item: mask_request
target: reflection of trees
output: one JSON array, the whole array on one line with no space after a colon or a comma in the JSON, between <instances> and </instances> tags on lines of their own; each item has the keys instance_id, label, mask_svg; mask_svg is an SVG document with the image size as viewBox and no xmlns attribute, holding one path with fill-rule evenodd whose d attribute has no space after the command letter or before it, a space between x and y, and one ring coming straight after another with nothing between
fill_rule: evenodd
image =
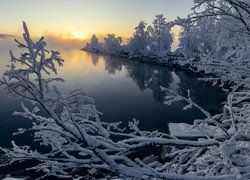
<instances>
[{"instance_id":1,"label":"reflection of trees","mask_svg":"<svg viewBox=\"0 0 250 180\"><path fill-rule=\"evenodd\" d=\"M89 54L93 64L94 65L96 66L98 64L99 60L99 55L94 53L87 53Z\"/></svg>"},{"instance_id":2,"label":"reflection of trees","mask_svg":"<svg viewBox=\"0 0 250 180\"><path fill-rule=\"evenodd\" d=\"M122 69L122 65L124 65L120 62L123 62L117 57L115 60L114 57L110 56L106 55L108 56L104 56L105 64L105 69L111 74L115 74L116 72L117 71L121 71Z\"/></svg>"},{"instance_id":3,"label":"reflection of trees","mask_svg":"<svg viewBox=\"0 0 250 180\"><path fill-rule=\"evenodd\" d=\"M148 88L152 90L154 96L157 101L162 101L164 96L164 92L161 91L160 87L163 86L168 87L170 82L171 82L171 72L168 68L159 66L150 65L133 61L130 61L122 59L106 56L104 57L105 63L105 67L109 72L114 73L117 69L119 72L122 68L123 65L127 70L128 74L128 75L137 85L141 91L143 91Z\"/></svg>"},{"instance_id":4,"label":"reflection of trees","mask_svg":"<svg viewBox=\"0 0 250 180\"><path fill-rule=\"evenodd\" d=\"M169 69L157 66L151 66L146 64L131 62L131 60L129 64L128 62L125 66L128 71L128 74L131 79L135 82L136 82L138 86L142 91L147 88L151 89L156 100L158 101L162 101L164 96L164 94L161 90L160 88L161 86L168 87L171 80L171 75Z\"/></svg>"},{"instance_id":5,"label":"reflection of trees","mask_svg":"<svg viewBox=\"0 0 250 180\"><path fill-rule=\"evenodd\" d=\"M220 104L225 100L226 96L226 94L217 86L213 86L207 82L197 80L197 78L196 77L192 77L188 76L185 72L178 71L177 74L180 77L181 81L180 90L180 94L186 96L187 92L187 89L190 89L191 95L192 100L204 108L208 110L211 109L216 109L216 110L220 108Z\"/></svg>"},{"instance_id":6,"label":"reflection of trees","mask_svg":"<svg viewBox=\"0 0 250 180\"><path fill-rule=\"evenodd\" d=\"M120 60L114 60L112 56L106 55L107 56L103 56L103 57L105 61L105 69L111 74L115 74L116 72L117 71L121 71L122 69L122 65L124 65L120 62L123 62L118 58ZM95 53L88 53L88 54L90 57L93 65L97 66L99 61L100 55L96 53Z\"/></svg>"},{"instance_id":7,"label":"reflection of trees","mask_svg":"<svg viewBox=\"0 0 250 180\"><path fill-rule=\"evenodd\" d=\"M104 56L105 65L105 69L111 74L115 74L116 71L121 71L124 66L128 73L128 75L137 85L142 92L147 88L153 90L153 95L156 101L162 102L164 98L165 94L161 90L160 86L166 87L170 87L174 80L171 73L173 70L167 67L137 62L135 61L131 61L112 56ZM191 89L191 95L192 99L206 109L219 109L218 105L224 100L224 96L222 92L219 87L214 87L205 82L196 80L198 79L193 77L188 76L185 72L177 71L176 74L180 80L180 86L178 89L178 93L184 96L188 95L187 94L187 89Z\"/></svg>"}]
</instances>

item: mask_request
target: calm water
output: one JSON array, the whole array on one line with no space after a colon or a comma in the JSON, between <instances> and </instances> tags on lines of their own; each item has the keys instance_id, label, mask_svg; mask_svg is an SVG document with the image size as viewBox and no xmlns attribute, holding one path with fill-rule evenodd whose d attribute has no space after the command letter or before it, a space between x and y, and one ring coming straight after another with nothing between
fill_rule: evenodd
<instances>
[{"instance_id":1,"label":"calm water","mask_svg":"<svg viewBox=\"0 0 250 180\"><path fill-rule=\"evenodd\" d=\"M66 82L58 85L61 90L66 92L80 88L85 91L96 100L97 109L103 113L101 120L111 122L122 121L124 126L134 118L140 120L140 127L144 130L157 130L167 132L167 124L170 122L181 122L192 123L194 119L202 118L203 116L200 112L195 109L184 111L182 109L185 103L179 102L169 106L163 104L163 94L160 89L160 86L169 87L173 88L181 94L186 96L186 90L190 88L192 99L207 110L218 110L226 95L217 87L213 87L207 83L199 81L187 75L183 72L173 70L165 67L129 61L115 57L97 55L75 50L63 50L61 55L65 60L64 67L59 70L58 76L64 78ZM11 113L16 110L20 110L20 100L13 99L6 96L5 92L1 89L0 94L1 98L0 105L0 146L10 146L10 141L14 139L22 144L30 144L31 134L26 134L21 136L13 137L12 133L20 127L30 127L31 121L20 117L12 117ZM1 63L0 72L3 73L5 64L7 64L9 58L7 50L10 46L1 46Z\"/></svg>"}]
</instances>

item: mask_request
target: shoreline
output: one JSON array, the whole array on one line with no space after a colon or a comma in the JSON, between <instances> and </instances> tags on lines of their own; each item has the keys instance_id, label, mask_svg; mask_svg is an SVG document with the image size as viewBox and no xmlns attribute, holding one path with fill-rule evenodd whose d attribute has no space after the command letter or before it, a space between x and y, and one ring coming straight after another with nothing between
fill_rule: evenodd
<instances>
[{"instance_id":1,"label":"shoreline","mask_svg":"<svg viewBox=\"0 0 250 180\"><path fill-rule=\"evenodd\" d=\"M178 55L174 55L176 54L172 52L168 54L169 58L167 57L152 57L140 56L135 57L125 56L122 54L121 55L117 54L113 54L102 52L97 52L85 50L86 49L82 48L81 51L84 51L88 53L111 56L121 58L125 60L138 62L143 63L156 65L163 66L167 66L167 67L176 69L184 72L191 77L198 78L219 78L215 74L207 73L206 74L204 70L195 72L194 70L196 70L196 67L189 64L182 65L177 61L180 57L184 62L184 56ZM228 84L231 82L227 82L223 85L225 86L224 88L228 90L230 89L230 85ZM210 81L206 81L210 83L212 82ZM192 67L193 69L193 70L191 69Z\"/></svg>"}]
</instances>

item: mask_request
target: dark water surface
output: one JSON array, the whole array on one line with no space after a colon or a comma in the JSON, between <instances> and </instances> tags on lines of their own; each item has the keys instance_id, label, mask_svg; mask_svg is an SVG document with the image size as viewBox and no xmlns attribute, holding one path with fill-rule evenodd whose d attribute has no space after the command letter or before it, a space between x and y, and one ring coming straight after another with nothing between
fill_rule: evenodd
<instances>
[{"instance_id":1,"label":"dark water surface","mask_svg":"<svg viewBox=\"0 0 250 180\"><path fill-rule=\"evenodd\" d=\"M184 72L171 69L166 67L129 61L115 57L92 54L76 50L72 51L61 51L62 56L65 60L64 67L59 69L58 76L64 78L67 82L57 85L60 89L66 92L80 88L85 91L96 100L96 105L98 110L104 114L101 116L102 121L113 122L122 121L124 127L134 118L140 121L140 127L144 130L157 130L167 132L167 124L170 122L179 122L192 123L194 119L202 118L204 116L198 110L192 109L185 111L182 109L186 104L182 102L175 103L169 106L163 104L164 95L160 88L161 86L171 88L182 95L186 96L187 89L190 89L192 99L204 108L210 111L219 110L224 99L225 95L220 88L211 86L209 83L203 82L189 76ZM1 98L0 105L0 146L8 147L11 146L10 141L14 139L19 144L31 144L31 132L24 135L12 137L12 133L18 129L16 128L30 127L31 121L21 117L12 116L11 113L16 110L21 110L20 105L20 99L14 99L7 97L5 92L1 87L0 94ZM4 67L8 62L9 56L6 50L2 51L2 61L0 69L1 74L5 71Z\"/></svg>"}]
</instances>

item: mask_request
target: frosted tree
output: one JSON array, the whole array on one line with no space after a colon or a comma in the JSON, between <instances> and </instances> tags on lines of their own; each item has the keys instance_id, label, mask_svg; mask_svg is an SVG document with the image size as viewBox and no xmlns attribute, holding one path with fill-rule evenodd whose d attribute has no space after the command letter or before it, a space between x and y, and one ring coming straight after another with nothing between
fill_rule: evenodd
<instances>
[{"instance_id":1,"label":"frosted tree","mask_svg":"<svg viewBox=\"0 0 250 180\"><path fill-rule=\"evenodd\" d=\"M133 35L130 39L128 44L129 50L132 55L147 55L149 50L149 39L150 41L149 33L146 31L147 25L144 21L141 21L135 29L135 31Z\"/></svg>"},{"instance_id":2,"label":"frosted tree","mask_svg":"<svg viewBox=\"0 0 250 180\"><path fill-rule=\"evenodd\" d=\"M171 23L167 23L165 17L161 14L159 15L157 15L155 19L153 21L153 25L148 27L148 29L147 30L150 35L150 47L151 53L156 55L159 56L165 56L171 49L171 45L173 42L173 36L170 31L172 26Z\"/></svg>"},{"instance_id":3,"label":"frosted tree","mask_svg":"<svg viewBox=\"0 0 250 180\"><path fill-rule=\"evenodd\" d=\"M122 44L121 46L122 40L122 38L120 37L116 37L115 34L108 34L107 37L104 38L104 45L103 43L104 52L108 53L109 54L118 54L120 53L122 49Z\"/></svg>"},{"instance_id":4,"label":"frosted tree","mask_svg":"<svg viewBox=\"0 0 250 180\"><path fill-rule=\"evenodd\" d=\"M212 73L218 76L215 80L221 81L221 85L232 82L237 84L246 85L249 80L248 67L249 69L250 41L249 27L250 25L249 17L250 7L249 1L233 0L195 0L194 2L193 13L181 22L186 30L182 33L181 44L184 53L190 61L184 62L196 67L196 71L204 71L207 73ZM204 44L209 45L209 48L201 49L197 51L197 47L200 47L201 43ZM192 62L192 54L196 54L196 60L199 59L199 62ZM191 35L195 33L202 36L201 40L194 36ZM211 38L202 38L207 36Z\"/></svg>"},{"instance_id":5,"label":"frosted tree","mask_svg":"<svg viewBox=\"0 0 250 180\"><path fill-rule=\"evenodd\" d=\"M122 45L122 37L116 37L115 34L108 34L104 39L104 43L102 44L99 43L95 36L92 37L91 42L87 44L84 50L92 52L97 52L96 49L102 49L98 52L103 52L109 54L117 55L123 57L136 57L140 56L151 57L164 57L169 53L171 49L171 45L173 42L173 34L170 32L173 25L173 23L168 23L165 18L161 15L157 15L154 21L152 26L148 26L144 21L141 21L135 29L135 31L131 38L129 38L129 42L125 45ZM99 46L101 48L95 48Z\"/></svg>"},{"instance_id":6,"label":"frosted tree","mask_svg":"<svg viewBox=\"0 0 250 180\"><path fill-rule=\"evenodd\" d=\"M99 41L95 34L93 34L91 38L89 43L86 44L86 45L83 49L87 51L94 52L98 52L102 51L102 46L103 46Z\"/></svg>"},{"instance_id":7,"label":"frosted tree","mask_svg":"<svg viewBox=\"0 0 250 180\"><path fill-rule=\"evenodd\" d=\"M232 46L236 47L238 43L245 43L246 38L248 39L250 35L249 32L250 23L249 19L250 13L250 5L248 1L238 0L194 0L193 14L190 15L185 21L191 23L202 32L201 29L205 28L208 31L212 32L212 34L216 34L218 43L214 42L214 49L224 46L228 48ZM209 43L209 37L205 41ZM213 42L215 38L212 38L211 42ZM204 38L207 34L203 34ZM204 22L203 25L199 22ZM210 52L212 48L209 48Z\"/></svg>"},{"instance_id":8,"label":"frosted tree","mask_svg":"<svg viewBox=\"0 0 250 180\"><path fill-rule=\"evenodd\" d=\"M217 21L215 18L211 17L203 17L205 18L198 19L194 22L187 20L185 22L181 23L183 29L180 35L180 47L185 55L187 56L187 58L200 56L200 54L212 51L214 48L216 44L217 40L217 35L220 31L220 27L218 26Z\"/></svg>"},{"instance_id":9,"label":"frosted tree","mask_svg":"<svg viewBox=\"0 0 250 180\"><path fill-rule=\"evenodd\" d=\"M104 38L104 42L103 43L99 42L98 38L94 35L92 37L90 41L83 49L83 50L91 52L100 52L108 54L116 55L120 56L123 52L124 48L121 44L122 42L122 38L120 37L116 37L116 35L114 34L109 34Z\"/></svg>"},{"instance_id":10,"label":"frosted tree","mask_svg":"<svg viewBox=\"0 0 250 180\"><path fill-rule=\"evenodd\" d=\"M227 22L225 21L226 24L230 24L231 29L229 30L242 33L247 34L249 35L250 29L249 23L250 23L249 17L250 13L249 9L250 5L250 2L247 0L194 0L194 6L193 8L194 12L191 17L192 21L193 20L208 16L217 17L225 17L230 19L231 20Z\"/></svg>"},{"instance_id":11,"label":"frosted tree","mask_svg":"<svg viewBox=\"0 0 250 180\"><path fill-rule=\"evenodd\" d=\"M99 43L98 39L95 34L93 35L92 36L90 41L91 45L93 45L94 47L98 47Z\"/></svg>"}]
</instances>

